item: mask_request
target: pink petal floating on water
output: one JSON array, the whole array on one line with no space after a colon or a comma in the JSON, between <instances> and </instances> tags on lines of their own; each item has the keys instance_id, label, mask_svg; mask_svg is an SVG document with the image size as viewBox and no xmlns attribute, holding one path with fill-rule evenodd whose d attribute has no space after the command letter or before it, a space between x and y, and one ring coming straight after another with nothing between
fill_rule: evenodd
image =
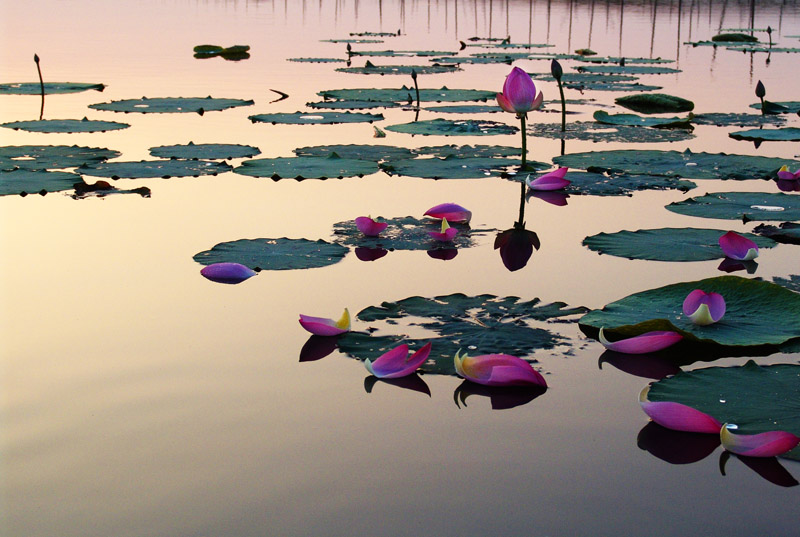
<instances>
[{"instance_id":1,"label":"pink petal floating on water","mask_svg":"<svg viewBox=\"0 0 800 537\"><path fill-rule=\"evenodd\" d=\"M724 424L720 431L720 438L723 448L735 454L752 457L772 457L781 455L795 448L800 442L800 437L785 431L772 431L750 435L734 433L736 425Z\"/></svg>"},{"instance_id":2,"label":"pink petal floating on water","mask_svg":"<svg viewBox=\"0 0 800 537\"><path fill-rule=\"evenodd\" d=\"M782 180L800 180L800 169L793 173L794 172L789 171L788 166L784 165L779 170L777 173L778 178Z\"/></svg>"},{"instance_id":3,"label":"pink petal floating on water","mask_svg":"<svg viewBox=\"0 0 800 537\"><path fill-rule=\"evenodd\" d=\"M538 191L548 191L561 190L567 186L572 182L564 178L568 170L568 167L562 167L554 171L547 173L532 180L528 177L526 181L528 188Z\"/></svg>"},{"instance_id":4,"label":"pink petal floating on water","mask_svg":"<svg viewBox=\"0 0 800 537\"><path fill-rule=\"evenodd\" d=\"M740 261L751 261L759 255L759 249L755 242L732 231L729 231L719 238L718 242L726 257Z\"/></svg>"},{"instance_id":5,"label":"pink petal floating on water","mask_svg":"<svg viewBox=\"0 0 800 537\"><path fill-rule=\"evenodd\" d=\"M504 111L521 115L539 108L543 101L543 93L537 91L535 84L530 76L523 70L515 66L504 82L502 93L497 94L497 102Z\"/></svg>"},{"instance_id":6,"label":"pink petal floating on water","mask_svg":"<svg viewBox=\"0 0 800 537\"><path fill-rule=\"evenodd\" d=\"M350 330L350 314L346 307L341 317L337 322L331 319L309 316L301 314L299 321L302 327L314 335L325 336L333 336L345 333Z\"/></svg>"},{"instance_id":7,"label":"pink petal floating on water","mask_svg":"<svg viewBox=\"0 0 800 537\"><path fill-rule=\"evenodd\" d=\"M482 355L471 357L466 354L462 355L457 351L454 357L454 363L456 371L462 377L475 383L490 386L519 386L532 385L547 387L546 381L541 374L534 370L530 364L521 358L504 354L496 354Z\"/></svg>"},{"instance_id":8,"label":"pink petal floating on water","mask_svg":"<svg viewBox=\"0 0 800 537\"><path fill-rule=\"evenodd\" d=\"M613 351L628 354L644 354L658 351L671 346L683 339L683 336L676 332L672 331L653 331L645 333L629 338L613 342L608 341L605 337L603 327L601 327L599 334L599 341L605 348Z\"/></svg>"},{"instance_id":9,"label":"pink petal floating on water","mask_svg":"<svg viewBox=\"0 0 800 537\"><path fill-rule=\"evenodd\" d=\"M362 216L355 219L355 223L358 230L366 236L374 237L378 235L388 227L388 223L384 222L378 222L370 217Z\"/></svg>"},{"instance_id":10,"label":"pink petal floating on water","mask_svg":"<svg viewBox=\"0 0 800 537\"><path fill-rule=\"evenodd\" d=\"M237 284L257 274L257 273L248 267L239 263L227 262L222 262L209 265L204 267L200 272L203 276L210 280L218 283Z\"/></svg>"},{"instance_id":11,"label":"pink petal floating on water","mask_svg":"<svg viewBox=\"0 0 800 537\"><path fill-rule=\"evenodd\" d=\"M433 207L424 213L424 215L439 219L446 219L450 222L455 223L469 223L472 215L471 211L455 203L444 203Z\"/></svg>"},{"instance_id":12,"label":"pink petal floating on water","mask_svg":"<svg viewBox=\"0 0 800 537\"><path fill-rule=\"evenodd\" d=\"M404 377L412 374L427 360L431 350L431 343L428 343L418 350L412 355L408 356L409 350L408 345L403 344L385 353L372 362L368 358L364 362L366 369L373 375L379 378L387 378L387 379Z\"/></svg>"},{"instance_id":13,"label":"pink petal floating on water","mask_svg":"<svg viewBox=\"0 0 800 537\"><path fill-rule=\"evenodd\" d=\"M697 288L687 296L683 304L683 313L689 317L693 323L702 326L712 324L719 321L724 316L726 309L725 299L720 294L713 292L707 293Z\"/></svg>"},{"instance_id":14,"label":"pink petal floating on water","mask_svg":"<svg viewBox=\"0 0 800 537\"><path fill-rule=\"evenodd\" d=\"M647 396L651 386L647 386L640 392L639 401L644 412L655 422L664 427L679 431L719 434L722 424L710 415L680 403L664 401L648 401Z\"/></svg>"},{"instance_id":15,"label":"pink petal floating on water","mask_svg":"<svg viewBox=\"0 0 800 537\"><path fill-rule=\"evenodd\" d=\"M449 226L447 219L443 218L440 232L427 232L431 237L439 241L446 242L452 241L457 234L458 230Z\"/></svg>"}]
</instances>

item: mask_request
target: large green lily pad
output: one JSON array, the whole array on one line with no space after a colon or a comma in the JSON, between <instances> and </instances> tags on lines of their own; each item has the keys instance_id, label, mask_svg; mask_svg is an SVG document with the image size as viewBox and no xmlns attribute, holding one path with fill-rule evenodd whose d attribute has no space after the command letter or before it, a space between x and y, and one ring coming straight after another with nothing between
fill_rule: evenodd
<instances>
[{"instance_id":1,"label":"large green lily pad","mask_svg":"<svg viewBox=\"0 0 800 537\"><path fill-rule=\"evenodd\" d=\"M436 106L426 107L425 110L433 112L442 113L474 114L489 113L495 113L503 111L499 106L495 105L444 105L442 106Z\"/></svg>"},{"instance_id":2,"label":"large green lily pad","mask_svg":"<svg viewBox=\"0 0 800 537\"><path fill-rule=\"evenodd\" d=\"M330 58L308 57L304 57L302 58L287 58L287 61L301 63L345 63L347 60L340 58Z\"/></svg>"},{"instance_id":3,"label":"large green lily pad","mask_svg":"<svg viewBox=\"0 0 800 537\"><path fill-rule=\"evenodd\" d=\"M357 320L367 323L383 323L389 335L378 333L368 336L356 333L344 334L337 342L341 350L358 359L374 358L403 341L415 349L429 341L433 344L429 361L421 367L422 371L439 374L454 374L453 356L458 349L471 355L503 353L524 357L539 349L550 349L557 345L568 344L568 340L543 328L535 326L549 320L567 317L583 312L585 308L571 308L562 303L540 304L539 298L523 302L517 297L498 297L491 295L468 296L459 293L432 298L410 297L398 302L385 302L380 305L366 308L357 314ZM421 328L431 332L430 338L411 339L400 331L419 333Z\"/></svg>"},{"instance_id":4,"label":"large green lily pad","mask_svg":"<svg viewBox=\"0 0 800 537\"><path fill-rule=\"evenodd\" d=\"M753 126L773 125L785 123L786 119L778 115L751 114L735 113L707 113L703 114L695 114L692 118L692 123L699 125L732 126L744 127Z\"/></svg>"},{"instance_id":5,"label":"large green lily pad","mask_svg":"<svg viewBox=\"0 0 800 537\"><path fill-rule=\"evenodd\" d=\"M415 88L409 88L404 85L398 89L342 89L321 91L317 94L325 99L350 100L386 101L395 102L411 102L416 100ZM446 87L439 89L419 89L420 102L448 102L471 101L485 101L490 100L494 101L497 91L492 91L465 89L450 89Z\"/></svg>"},{"instance_id":6,"label":"large green lily pad","mask_svg":"<svg viewBox=\"0 0 800 537\"><path fill-rule=\"evenodd\" d=\"M510 64L517 59L508 55L500 54L480 57L473 56L463 57L465 56L455 57L440 57L432 60L439 64L451 65L470 64L492 64L503 63Z\"/></svg>"},{"instance_id":7,"label":"large green lily pad","mask_svg":"<svg viewBox=\"0 0 800 537\"><path fill-rule=\"evenodd\" d=\"M780 113L800 113L800 101L789 101L787 102L768 102L769 105L773 105L772 109L776 111L772 113L778 113L778 108L780 111ZM759 103L750 104L750 107L759 110L762 108L760 101Z\"/></svg>"},{"instance_id":8,"label":"large green lily pad","mask_svg":"<svg viewBox=\"0 0 800 537\"><path fill-rule=\"evenodd\" d=\"M374 51L351 51L349 55L354 56L383 57L425 57L448 56L453 56L457 53L446 51L405 51L383 50L378 50Z\"/></svg>"},{"instance_id":9,"label":"large green lily pad","mask_svg":"<svg viewBox=\"0 0 800 537\"><path fill-rule=\"evenodd\" d=\"M317 179L350 177L368 175L378 171L378 166L375 161L341 158L336 153L332 153L327 157L284 157L248 160L243 162L241 166L235 168L234 173L255 177L267 177L275 179L287 178L304 179L317 178Z\"/></svg>"},{"instance_id":10,"label":"large green lily pad","mask_svg":"<svg viewBox=\"0 0 800 537\"><path fill-rule=\"evenodd\" d=\"M682 372L672 377L661 380L651 385L648 395L649 401L666 401L680 403L709 414L721 422L738 425L738 434L756 434L769 431L782 430L800 436L800 365L792 364L759 365L750 359L744 366L726 367L712 367ZM781 456L791 459L800 460L800 446Z\"/></svg>"},{"instance_id":11,"label":"large green lily pad","mask_svg":"<svg viewBox=\"0 0 800 537\"><path fill-rule=\"evenodd\" d=\"M39 193L43 195L49 192L55 192L73 189L73 184L81 182L81 177L73 173L56 171L17 169L10 171L0 170L0 196L11 195L23 195Z\"/></svg>"},{"instance_id":12,"label":"large green lily pad","mask_svg":"<svg viewBox=\"0 0 800 537\"><path fill-rule=\"evenodd\" d=\"M711 41L718 43L722 42L725 43L743 43L741 42L751 43L758 42L758 38L751 35L740 33L721 33L723 34L718 34L712 37Z\"/></svg>"},{"instance_id":13,"label":"large green lily pad","mask_svg":"<svg viewBox=\"0 0 800 537\"><path fill-rule=\"evenodd\" d=\"M306 103L307 106L314 109L339 109L360 110L380 108L392 108L400 106L397 102L381 101L361 101L343 100L341 101L330 101L312 102Z\"/></svg>"},{"instance_id":14,"label":"large green lily pad","mask_svg":"<svg viewBox=\"0 0 800 537\"><path fill-rule=\"evenodd\" d=\"M0 124L3 127L30 132L47 133L86 133L103 132L124 129L130 127L130 124L110 121L89 120L85 118L81 120L73 119L16 121Z\"/></svg>"},{"instance_id":15,"label":"large green lily pad","mask_svg":"<svg viewBox=\"0 0 800 537\"><path fill-rule=\"evenodd\" d=\"M340 222L334 225L334 242L342 245L375 249L412 251L410 250L430 250L444 248L466 248L475 246L490 234L496 233L497 229L479 229L471 228L465 224L452 223L450 226L457 229L458 233L452 242L443 242L433 239L427 232L437 232L441 230L441 221L428 219L421 220L408 216L387 219L377 218L376 220L387 223L388 227L377 237L364 236L357 228L354 220Z\"/></svg>"},{"instance_id":16,"label":"large green lily pad","mask_svg":"<svg viewBox=\"0 0 800 537\"><path fill-rule=\"evenodd\" d=\"M312 112L308 113L298 112L294 113L278 113L253 115L248 117L253 123L260 122L264 123L301 125L310 124L331 124L373 122L385 119L382 114L355 113L347 112Z\"/></svg>"},{"instance_id":17,"label":"large green lily pad","mask_svg":"<svg viewBox=\"0 0 800 537\"><path fill-rule=\"evenodd\" d=\"M641 75L670 74L681 73L680 69L665 67L660 67L641 65L592 65L588 66L580 66L576 67L578 72L612 74Z\"/></svg>"},{"instance_id":18,"label":"large green lily pad","mask_svg":"<svg viewBox=\"0 0 800 537\"><path fill-rule=\"evenodd\" d=\"M694 138L693 134L684 129L646 129L637 126L623 125L611 125L594 122L566 122L566 130L562 132L560 123L537 123L529 126L528 131L533 136L558 139L571 139L598 142L646 143L655 143L684 141Z\"/></svg>"},{"instance_id":19,"label":"large green lily pad","mask_svg":"<svg viewBox=\"0 0 800 537\"><path fill-rule=\"evenodd\" d=\"M44 85L45 94L57 94L76 93L91 90L102 91L106 88L104 84L81 83L63 82L46 82ZM41 95L41 82L30 82L28 83L8 83L0 84L0 95L8 94L9 95Z\"/></svg>"},{"instance_id":20,"label":"large green lily pad","mask_svg":"<svg viewBox=\"0 0 800 537\"><path fill-rule=\"evenodd\" d=\"M161 158L178 159L190 159L194 160L201 159L209 160L228 159L251 157L260 154L260 150L256 147L236 144L220 144L216 143L204 144L195 144L191 142L188 144L184 144L153 147L149 149L150 154L155 157Z\"/></svg>"},{"instance_id":21,"label":"large green lily pad","mask_svg":"<svg viewBox=\"0 0 800 537\"><path fill-rule=\"evenodd\" d=\"M732 276L721 276L698 281L678 283L634 294L609 304L599 310L594 310L580 319L579 324L583 332L595 336L602 326L607 332L622 336L634 336L650 331L678 331L689 342L699 342L732 347L752 347L766 345L776 346L796 338L800 338L800 295L773 283ZM719 293L725 300L727 308L725 315L719 322L705 326L694 325L682 312L682 304L687 295L695 289Z\"/></svg>"},{"instance_id":22,"label":"large green lily pad","mask_svg":"<svg viewBox=\"0 0 800 537\"><path fill-rule=\"evenodd\" d=\"M593 113L593 118L600 123L614 125L624 125L659 128L679 128L692 129L691 117L682 118L678 117L661 118L651 117L644 117L634 114L609 114L602 110L598 110Z\"/></svg>"},{"instance_id":23,"label":"large green lily pad","mask_svg":"<svg viewBox=\"0 0 800 537\"><path fill-rule=\"evenodd\" d=\"M613 150L607 151L576 153L558 156L553 159L556 164L573 168L614 173L647 174L684 177L694 179L766 179L776 177L777 170L785 164L791 167L800 167L800 161L788 161L784 159L759 156L701 153L650 150Z\"/></svg>"},{"instance_id":24,"label":"large green lily pad","mask_svg":"<svg viewBox=\"0 0 800 537\"><path fill-rule=\"evenodd\" d=\"M519 157L520 151L519 147L490 145L467 145L459 146L452 144L447 145L429 146L424 146L412 149L413 153L419 155L425 155L444 158L451 156L469 158L516 157Z\"/></svg>"},{"instance_id":25,"label":"large green lily pad","mask_svg":"<svg viewBox=\"0 0 800 537\"><path fill-rule=\"evenodd\" d=\"M219 56L227 60L237 61L250 58L249 54L250 46L246 45L235 45L228 47L224 47L216 45L198 45L193 48L195 58L204 59Z\"/></svg>"},{"instance_id":26,"label":"large green lily pad","mask_svg":"<svg viewBox=\"0 0 800 537\"><path fill-rule=\"evenodd\" d=\"M647 85L637 82L633 82L637 77L628 75L598 74L594 73L564 73L562 76L562 83L565 88L574 89L581 91L587 90L592 91L637 91L641 92L661 90L660 86ZM535 80L540 81L555 82L555 79L549 74L536 74L532 74Z\"/></svg>"},{"instance_id":27,"label":"large green lily pad","mask_svg":"<svg viewBox=\"0 0 800 537\"><path fill-rule=\"evenodd\" d=\"M762 142L765 141L800 141L800 128L791 127L776 129L754 129L742 131L738 131L729 133L730 137L737 140L756 141Z\"/></svg>"},{"instance_id":28,"label":"large green lily pad","mask_svg":"<svg viewBox=\"0 0 800 537\"><path fill-rule=\"evenodd\" d=\"M244 239L216 244L211 250L198 253L192 258L197 262L206 265L224 262L235 262L249 267L254 270L288 270L316 268L332 265L340 261L350 251L346 247L321 240L314 241L306 239L272 238L261 238L257 239Z\"/></svg>"},{"instance_id":29,"label":"large green lily pad","mask_svg":"<svg viewBox=\"0 0 800 537\"><path fill-rule=\"evenodd\" d=\"M797 293L800 293L800 275L791 275L786 278L778 277L774 277L773 280L776 284L780 285Z\"/></svg>"},{"instance_id":30,"label":"large green lily pad","mask_svg":"<svg viewBox=\"0 0 800 537\"><path fill-rule=\"evenodd\" d=\"M615 102L619 105L637 112L646 114L688 112L694 110L694 103L686 99L671 95L656 93L645 93L643 94L632 95L616 98Z\"/></svg>"},{"instance_id":31,"label":"large green lily pad","mask_svg":"<svg viewBox=\"0 0 800 537\"><path fill-rule=\"evenodd\" d=\"M344 145L308 146L309 147L295 148L294 153L299 157L328 157L335 153L340 157L344 159L353 159L370 161L375 162L412 158L414 155L411 150L403 147L383 145L367 145L349 144Z\"/></svg>"},{"instance_id":32,"label":"large green lily pad","mask_svg":"<svg viewBox=\"0 0 800 537\"><path fill-rule=\"evenodd\" d=\"M422 75L449 73L462 70L456 65L439 65L435 64L427 65L384 65L376 66L369 62L363 67L345 67L337 68L336 71L345 73L364 74L395 75L411 75L412 72Z\"/></svg>"},{"instance_id":33,"label":"large green lily pad","mask_svg":"<svg viewBox=\"0 0 800 537\"><path fill-rule=\"evenodd\" d=\"M253 105L254 101L250 100L219 98L213 98L209 96L204 98L188 98L176 97L129 99L88 105L91 109L128 113L195 113L202 114L211 111L219 111L236 107Z\"/></svg>"},{"instance_id":34,"label":"large green lily pad","mask_svg":"<svg viewBox=\"0 0 800 537\"><path fill-rule=\"evenodd\" d=\"M738 192L725 192L721 193L712 193L667 205L666 209L679 214L708 218L750 221L792 221L800 219L800 196L781 193Z\"/></svg>"},{"instance_id":35,"label":"large green lily pad","mask_svg":"<svg viewBox=\"0 0 800 537\"><path fill-rule=\"evenodd\" d=\"M436 157L400 160L395 160L382 164L381 168L391 175L395 175L439 179L477 179L489 177L498 177L505 174L511 166L519 165L519 159L512 159L477 157L461 157L449 156L445 158ZM547 164L539 162L527 162L531 169L541 170L551 167Z\"/></svg>"},{"instance_id":36,"label":"large green lily pad","mask_svg":"<svg viewBox=\"0 0 800 537\"><path fill-rule=\"evenodd\" d=\"M464 136L480 136L513 134L518 132L518 128L502 123L492 121L467 119L461 120L451 120L438 118L433 120L428 120L387 126L385 130L415 135Z\"/></svg>"},{"instance_id":37,"label":"large green lily pad","mask_svg":"<svg viewBox=\"0 0 800 537\"><path fill-rule=\"evenodd\" d=\"M85 175L115 179L122 178L163 178L208 175L214 175L229 171L233 168L226 163L196 160L164 160L146 161L99 163L88 166L81 166L76 171Z\"/></svg>"},{"instance_id":38,"label":"large green lily pad","mask_svg":"<svg viewBox=\"0 0 800 537\"><path fill-rule=\"evenodd\" d=\"M760 224L754 228L754 232L758 234L781 243L800 244L800 224L791 222L784 222L778 226L774 226L765 224Z\"/></svg>"},{"instance_id":39,"label":"large green lily pad","mask_svg":"<svg viewBox=\"0 0 800 537\"><path fill-rule=\"evenodd\" d=\"M572 182L562 191L569 194L578 194L598 196L618 196L623 195L630 196L635 192L645 190L673 190L687 191L697 187L693 182L671 177L644 175L606 175L601 173L570 171L566 177Z\"/></svg>"},{"instance_id":40,"label":"large green lily pad","mask_svg":"<svg viewBox=\"0 0 800 537\"><path fill-rule=\"evenodd\" d=\"M57 169L71 168L87 164L97 163L120 156L120 152L108 149L85 147L75 145L71 146L61 145L57 146L47 145L28 145L24 146L6 146L0 147L0 169L11 170L18 168L34 170Z\"/></svg>"},{"instance_id":41,"label":"large green lily pad","mask_svg":"<svg viewBox=\"0 0 800 537\"><path fill-rule=\"evenodd\" d=\"M631 259L680 262L711 260L726 257L717 241L728 230L689 228L660 228L658 229L642 229L635 231L625 230L613 233L601 233L585 238L582 244L595 252ZM777 243L770 239L748 233L740 234L755 242L761 248L773 248Z\"/></svg>"}]
</instances>

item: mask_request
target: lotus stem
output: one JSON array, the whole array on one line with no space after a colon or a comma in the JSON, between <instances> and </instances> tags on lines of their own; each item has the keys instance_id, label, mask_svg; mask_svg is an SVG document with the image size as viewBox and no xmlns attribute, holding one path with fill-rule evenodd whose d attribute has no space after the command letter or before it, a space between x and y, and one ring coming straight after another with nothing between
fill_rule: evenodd
<instances>
[{"instance_id":1,"label":"lotus stem","mask_svg":"<svg viewBox=\"0 0 800 537\"><path fill-rule=\"evenodd\" d=\"M43 79L40 67L40 59L37 54L34 54L34 60L36 64L39 78L40 82L41 95L41 99L40 120L44 119L43 118L45 91L44 86Z\"/></svg>"},{"instance_id":2,"label":"lotus stem","mask_svg":"<svg viewBox=\"0 0 800 537\"><path fill-rule=\"evenodd\" d=\"M566 117L566 109L565 98L562 83L560 77L557 81L560 94L561 104L562 109L561 120L561 131L565 133Z\"/></svg>"},{"instance_id":3,"label":"lotus stem","mask_svg":"<svg viewBox=\"0 0 800 537\"><path fill-rule=\"evenodd\" d=\"M420 107L420 96L417 79L417 75L416 71L412 68L411 75L411 76L414 82L416 97L417 105L417 109L421 108Z\"/></svg>"}]
</instances>

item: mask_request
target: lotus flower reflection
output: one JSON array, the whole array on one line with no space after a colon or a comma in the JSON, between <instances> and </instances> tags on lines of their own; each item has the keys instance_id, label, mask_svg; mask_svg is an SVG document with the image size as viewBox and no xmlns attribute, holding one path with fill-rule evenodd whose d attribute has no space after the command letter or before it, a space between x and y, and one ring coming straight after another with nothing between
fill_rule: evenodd
<instances>
[{"instance_id":1,"label":"lotus flower reflection","mask_svg":"<svg viewBox=\"0 0 800 537\"><path fill-rule=\"evenodd\" d=\"M434 206L427 211L423 215L438 219L446 219L452 223L460 223L467 224L470 222L472 214L469 210L455 203L445 203Z\"/></svg>"},{"instance_id":2,"label":"lotus flower reflection","mask_svg":"<svg viewBox=\"0 0 800 537\"><path fill-rule=\"evenodd\" d=\"M794 172L789 171L788 166L784 165L779 170L777 173L779 179L784 180L800 180L800 169Z\"/></svg>"},{"instance_id":3,"label":"lotus flower reflection","mask_svg":"<svg viewBox=\"0 0 800 537\"><path fill-rule=\"evenodd\" d=\"M518 270L526 266L533 252L534 247L537 251L540 247L540 240L535 232L527 230L522 226L516 225L512 228L501 232L496 236L494 244L494 249L499 249L501 258L504 265L511 272Z\"/></svg>"},{"instance_id":4,"label":"lotus flower reflection","mask_svg":"<svg viewBox=\"0 0 800 537\"><path fill-rule=\"evenodd\" d=\"M378 222L370 217L361 216L355 219L355 223L358 230L366 236L371 237L376 237L388 227L388 223L384 222Z\"/></svg>"},{"instance_id":5,"label":"lotus flower reflection","mask_svg":"<svg viewBox=\"0 0 800 537\"><path fill-rule=\"evenodd\" d=\"M447 242L452 241L457 234L458 230L449 226L447 219L443 217L441 225L441 232L435 232L429 231L428 234L433 238L439 241L443 242Z\"/></svg>"},{"instance_id":6,"label":"lotus flower reflection","mask_svg":"<svg viewBox=\"0 0 800 537\"><path fill-rule=\"evenodd\" d=\"M209 265L200 270L202 276L210 280L218 283L237 284L255 275L255 271L244 265L232 262L223 262Z\"/></svg>"},{"instance_id":7,"label":"lotus flower reflection","mask_svg":"<svg viewBox=\"0 0 800 537\"><path fill-rule=\"evenodd\" d=\"M412 374L427 360L431 350L431 343L428 343L409 357L409 349L408 345L404 344L394 348L380 356L373 363L368 359L365 360L364 365L369 372L376 377L384 379L388 379L404 377Z\"/></svg>"},{"instance_id":8,"label":"lotus flower reflection","mask_svg":"<svg viewBox=\"0 0 800 537\"><path fill-rule=\"evenodd\" d=\"M724 316L726 309L725 299L720 294L713 292L706 293L698 288L689 294L684 301L682 309L684 314L689 317L694 324L701 326L709 325L717 322Z\"/></svg>"},{"instance_id":9,"label":"lotus flower reflection","mask_svg":"<svg viewBox=\"0 0 800 537\"><path fill-rule=\"evenodd\" d=\"M309 316L301 314L299 321L302 327L312 334L322 336L334 336L349 332L351 323L349 311L346 307L341 317L337 322L331 319Z\"/></svg>"},{"instance_id":10,"label":"lotus flower reflection","mask_svg":"<svg viewBox=\"0 0 800 537\"><path fill-rule=\"evenodd\" d=\"M774 457L785 453L795 448L800 442L800 437L785 431L771 431L750 435L734 433L737 427L731 424L724 424L720 430L720 438L722 445L726 450L739 455L754 457Z\"/></svg>"},{"instance_id":11,"label":"lotus flower reflection","mask_svg":"<svg viewBox=\"0 0 800 537\"><path fill-rule=\"evenodd\" d=\"M755 259L759 254L758 246L755 242L732 231L729 231L720 237L718 242L726 257L734 260L743 261L749 261Z\"/></svg>"},{"instance_id":12,"label":"lotus flower reflection","mask_svg":"<svg viewBox=\"0 0 800 537\"><path fill-rule=\"evenodd\" d=\"M532 180L528 177L525 182L530 189L538 191L549 191L560 190L569 185L571 181L564 178L568 170L568 167L562 167L554 171L547 173Z\"/></svg>"},{"instance_id":13,"label":"lotus flower reflection","mask_svg":"<svg viewBox=\"0 0 800 537\"><path fill-rule=\"evenodd\" d=\"M533 385L547 387L546 381L541 374L534 370L530 364L521 358L504 354L496 354L482 355L471 357L466 354L461 355L459 349L454 356L454 365L457 373L462 377L475 383L490 386L529 386Z\"/></svg>"},{"instance_id":14,"label":"lotus flower reflection","mask_svg":"<svg viewBox=\"0 0 800 537\"><path fill-rule=\"evenodd\" d=\"M645 333L629 338L613 342L608 341L605 337L603 328L601 326L598 338L600 342L606 349L617 352L627 354L644 354L659 351L671 346L683 339L683 336L676 332L672 331L653 331Z\"/></svg>"},{"instance_id":15,"label":"lotus flower reflection","mask_svg":"<svg viewBox=\"0 0 800 537\"><path fill-rule=\"evenodd\" d=\"M644 412L655 422L662 426L673 430L689 432L708 433L717 434L722 426L720 422L710 415L683 404L669 401L649 401L647 397L651 386L647 386L640 392L639 401Z\"/></svg>"}]
</instances>

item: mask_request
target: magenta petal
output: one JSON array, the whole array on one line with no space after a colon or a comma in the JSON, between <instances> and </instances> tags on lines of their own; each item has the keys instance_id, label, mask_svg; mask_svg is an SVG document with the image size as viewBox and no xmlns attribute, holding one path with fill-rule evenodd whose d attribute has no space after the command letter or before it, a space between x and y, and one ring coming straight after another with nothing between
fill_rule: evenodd
<instances>
[{"instance_id":1,"label":"magenta petal","mask_svg":"<svg viewBox=\"0 0 800 537\"><path fill-rule=\"evenodd\" d=\"M607 341L604 336L602 327L599 336L599 340L605 348L613 351L628 354L642 354L659 351L673 345L683 339L683 336L676 332L672 331L653 331L641 334L637 336L614 342Z\"/></svg>"},{"instance_id":2,"label":"magenta petal","mask_svg":"<svg viewBox=\"0 0 800 537\"><path fill-rule=\"evenodd\" d=\"M459 375L473 382L488 386L521 386L532 385L547 387L546 381L529 363L522 359L514 356L503 354L494 354L471 357L466 355L461 356L457 353L455 359L456 369Z\"/></svg>"},{"instance_id":3,"label":"magenta petal","mask_svg":"<svg viewBox=\"0 0 800 537\"><path fill-rule=\"evenodd\" d=\"M228 262L222 262L209 265L204 267L200 272L205 278L218 283L237 284L255 275L256 272L244 265L238 263Z\"/></svg>"},{"instance_id":4,"label":"magenta petal","mask_svg":"<svg viewBox=\"0 0 800 537\"><path fill-rule=\"evenodd\" d=\"M796 180L800 179L800 169L793 173L787 170L780 170L776 173L779 179L788 180Z\"/></svg>"},{"instance_id":5,"label":"magenta petal","mask_svg":"<svg viewBox=\"0 0 800 537\"><path fill-rule=\"evenodd\" d=\"M757 243L732 231L729 231L721 236L718 241L726 257L736 260L743 261L749 261L757 257L759 253Z\"/></svg>"},{"instance_id":6,"label":"magenta petal","mask_svg":"<svg viewBox=\"0 0 800 537\"><path fill-rule=\"evenodd\" d=\"M452 241L459 231L455 228L450 227L443 232L427 232L431 237L439 241L446 242Z\"/></svg>"},{"instance_id":7,"label":"magenta petal","mask_svg":"<svg viewBox=\"0 0 800 537\"><path fill-rule=\"evenodd\" d=\"M720 422L711 416L686 405L674 402L649 401L647 397L650 387L646 386L641 392L639 398L640 404L644 412L655 422L664 427L679 431L706 433L718 434L722 426Z\"/></svg>"},{"instance_id":8,"label":"magenta petal","mask_svg":"<svg viewBox=\"0 0 800 537\"><path fill-rule=\"evenodd\" d=\"M388 223L384 222L378 222L369 217L360 216L355 219L355 223L358 230L366 236L377 236L388 227Z\"/></svg>"},{"instance_id":9,"label":"magenta petal","mask_svg":"<svg viewBox=\"0 0 800 537\"><path fill-rule=\"evenodd\" d=\"M702 325L710 324L718 321L723 317L726 310L725 300L720 294L712 292L707 293L697 288L687 296L683 304L683 313L689 317L695 324Z\"/></svg>"},{"instance_id":10,"label":"magenta petal","mask_svg":"<svg viewBox=\"0 0 800 537\"><path fill-rule=\"evenodd\" d=\"M511 113L516 113L511 103L502 93L497 93L496 98L498 105L505 111Z\"/></svg>"},{"instance_id":11,"label":"magenta petal","mask_svg":"<svg viewBox=\"0 0 800 537\"><path fill-rule=\"evenodd\" d=\"M439 219L445 219L449 222L454 223L469 223L472 215L471 211L455 203L444 203L433 207L424 213L424 215Z\"/></svg>"},{"instance_id":12,"label":"magenta petal","mask_svg":"<svg viewBox=\"0 0 800 537\"><path fill-rule=\"evenodd\" d=\"M408 346L405 344L398 346L382 355L373 362L368 359L365 361L365 365L372 374L379 378L398 378L407 376L412 374L427 360L431 350L431 343L428 343L408 358Z\"/></svg>"},{"instance_id":13,"label":"magenta petal","mask_svg":"<svg viewBox=\"0 0 800 537\"><path fill-rule=\"evenodd\" d=\"M350 319L348 310L346 308L343 314L339 321L335 321L327 318L314 317L300 314L299 321L302 327L312 334L322 336L333 336L345 333L350 330Z\"/></svg>"},{"instance_id":14,"label":"magenta petal","mask_svg":"<svg viewBox=\"0 0 800 537\"><path fill-rule=\"evenodd\" d=\"M557 170L543 175L533 180L527 179L526 183L530 189L541 191L550 191L563 189L572 182L564 178L568 169L567 167L562 167Z\"/></svg>"},{"instance_id":15,"label":"magenta petal","mask_svg":"<svg viewBox=\"0 0 800 537\"><path fill-rule=\"evenodd\" d=\"M523 114L536 108L537 92L534 82L526 72L518 67L514 67L511 72L506 78L503 87L502 95L509 105L512 111L518 114ZM499 98L498 101L503 109L508 111L503 105Z\"/></svg>"},{"instance_id":16,"label":"magenta petal","mask_svg":"<svg viewBox=\"0 0 800 537\"><path fill-rule=\"evenodd\" d=\"M781 455L795 448L800 442L800 437L785 431L771 431L753 435L737 434L732 430L732 426L724 425L720 432L720 439L723 446L726 450L739 455L754 457L772 457Z\"/></svg>"}]
</instances>

